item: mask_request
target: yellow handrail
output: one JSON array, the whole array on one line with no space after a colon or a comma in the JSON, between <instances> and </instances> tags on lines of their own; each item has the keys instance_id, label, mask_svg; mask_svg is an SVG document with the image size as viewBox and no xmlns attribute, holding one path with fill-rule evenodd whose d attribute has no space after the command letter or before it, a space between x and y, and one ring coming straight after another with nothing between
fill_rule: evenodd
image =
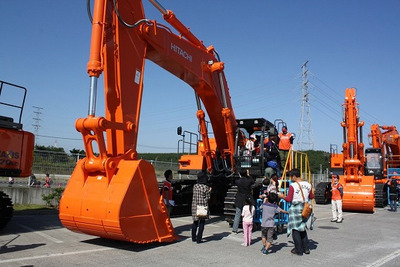
<instances>
[{"instance_id":1,"label":"yellow handrail","mask_svg":"<svg viewBox=\"0 0 400 267\"><path fill-rule=\"evenodd\" d=\"M287 171L296 168L300 170L301 177L302 179L308 181L311 185L312 183L312 178L310 166L308 156L305 152L297 151L290 149L286 160L281 179L280 179L278 191L280 191L282 186L286 190L287 183L282 181L286 181Z\"/></svg>"}]
</instances>

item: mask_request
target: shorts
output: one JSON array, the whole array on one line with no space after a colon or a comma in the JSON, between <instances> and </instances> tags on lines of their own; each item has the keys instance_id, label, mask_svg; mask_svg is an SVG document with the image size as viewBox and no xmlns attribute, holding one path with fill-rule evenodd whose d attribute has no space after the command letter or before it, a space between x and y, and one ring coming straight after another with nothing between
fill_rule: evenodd
<instances>
[{"instance_id":1,"label":"shorts","mask_svg":"<svg viewBox=\"0 0 400 267\"><path fill-rule=\"evenodd\" d=\"M275 229L275 227L261 227L261 229L262 237L267 239L267 242L272 243L273 241L273 237Z\"/></svg>"}]
</instances>

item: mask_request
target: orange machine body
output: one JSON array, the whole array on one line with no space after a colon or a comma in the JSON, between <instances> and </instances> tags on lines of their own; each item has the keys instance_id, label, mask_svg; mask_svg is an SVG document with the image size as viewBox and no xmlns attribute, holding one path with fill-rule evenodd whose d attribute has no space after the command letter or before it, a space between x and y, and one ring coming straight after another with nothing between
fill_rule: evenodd
<instances>
[{"instance_id":1,"label":"orange machine body","mask_svg":"<svg viewBox=\"0 0 400 267\"><path fill-rule=\"evenodd\" d=\"M383 177L387 177L388 172L388 168L400 168L400 141L399 134L395 126L380 126L377 124L372 124L371 127L371 132L369 136L372 142L372 147L380 149L383 162ZM387 182L385 180L380 182Z\"/></svg>"},{"instance_id":2,"label":"orange machine body","mask_svg":"<svg viewBox=\"0 0 400 267\"><path fill-rule=\"evenodd\" d=\"M30 176L32 172L33 158L33 154L35 138L33 134L23 130L23 126L21 123L22 115L26 97L27 89L21 86L0 80L0 96L9 94L10 95L22 95L20 103L10 103L7 101L0 98L0 105L4 113L0 116L0 176L23 177ZM20 114L18 119L16 114ZM18 91L23 93L14 93Z\"/></svg>"},{"instance_id":3,"label":"orange machine body","mask_svg":"<svg viewBox=\"0 0 400 267\"><path fill-rule=\"evenodd\" d=\"M364 153L364 145L362 142L362 127L365 123L359 119L358 108L358 103L356 103L356 93L354 88L346 89L343 118L341 125L343 128L343 135L344 139L343 148L343 175L339 176L340 183L343 185L343 210L348 211L359 211L374 212L375 208L375 189L374 176L364 176L364 169L365 158Z\"/></svg>"},{"instance_id":4,"label":"orange machine body","mask_svg":"<svg viewBox=\"0 0 400 267\"><path fill-rule=\"evenodd\" d=\"M330 164L331 168L343 169L343 154L331 154L330 157Z\"/></svg>"},{"instance_id":5,"label":"orange machine body","mask_svg":"<svg viewBox=\"0 0 400 267\"><path fill-rule=\"evenodd\" d=\"M223 152L223 157L232 157L234 149L234 134L236 122L230 101L229 91L223 72L223 63L218 60L212 47L206 48L169 10L165 10L164 17L180 34L175 34L165 26L145 18L141 1L135 0L120 1L104 0L94 0L91 47L88 70L91 81L91 89L97 85L97 79L104 71L105 97L105 117L96 117L89 107L89 117L76 120L76 128L82 135L87 156L78 163L69 181L61 199L59 216L62 224L70 230L108 238L140 243L172 241L176 239L166 208L160 196L154 169L150 163L137 159L137 141L143 85L143 76L145 59L149 59L190 85L204 105L213 127L216 146L209 140L205 126L204 112L199 105L197 115L200 125L207 165L212 164L213 151L214 147ZM200 168L204 168L204 161L198 163ZM96 145L99 153L93 152Z\"/></svg>"},{"instance_id":6,"label":"orange machine body","mask_svg":"<svg viewBox=\"0 0 400 267\"><path fill-rule=\"evenodd\" d=\"M179 169L182 173L183 172L187 170L194 171L199 171L203 170L207 168L206 155L205 157L206 150L203 139L197 142L197 154L190 154L182 155L178 161L179 165ZM210 150L212 151L216 151L216 143L214 138L209 138Z\"/></svg>"},{"instance_id":7,"label":"orange machine body","mask_svg":"<svg viewBox=\"0 0 400 267\"><path fill-rule=\"evenodd\" d=\"M343 172L343 167L344 157L343 153L338 153L338 146L335 144L331 144L330 147L330 167L333 172L342 174Z\"/></svg>"},{"instance_id":8,"label":"orange machine body","mask_svg":"<svg viewBox=\"0 0 400 267\"><path fill-rule=\"evenodd\" d=\"M0 128L0 172L2 176L23 177L28 177L32 172L33 159L34 137L32 133L20 130L11 129L7 128Z\"/></svg>"},{"instance_id":9,"label":"orange machine body","mask_svg":"<svg viewBox=\"0 0 400 267\"><path fill-rule=\"evenodd\" d=\"M398 177L398 173L400 173L400 143L399 134L395 126L380 126L374 123L371 127L371 132L369 135L372 146L371 148L366 149L367 162L366 167L366 172L369 173L374 174L375 178L376 194L376 206L383 207L388 203L388 197L386 187L385 185L389 178L394 177Z\"/></svg>"}]
</instances>

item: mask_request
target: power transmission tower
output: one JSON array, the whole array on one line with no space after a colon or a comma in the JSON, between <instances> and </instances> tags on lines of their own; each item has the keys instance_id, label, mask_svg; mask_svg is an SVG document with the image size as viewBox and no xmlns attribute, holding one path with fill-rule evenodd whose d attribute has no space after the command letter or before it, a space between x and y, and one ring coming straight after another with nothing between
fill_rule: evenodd
<instances>
[{"instance_id":1,"label":"power transmission tower","mask_svg":"<svg viewBox=\"0 0 400 267\"><path fill-rule=\"evenodd\" d=\"M308 76L307 78L308 71L307 66L308 60L302 66L302 95L301 112L299 128L299 136L297 139L297 150L314 150L314 143L312 129L312 124L310 106L309 98L308 83Z\"/></svg>"},{"instance_id":2,"label":"power transmission tower","mask_svg":"<svg viewBox=\"0 0 400 267\"><path fill-rule=\"evenodd\" d=\"M35 117L33 118L34 122L32 125L34 127L35 135L35 145L38 145L39 135L39 130L41 126L40 124L41 120L40 115L41 117L42 112L40 111L44 108L33 106L32 107L36 110L32 112L36 113L35 114Z\"/></svg>"}]
</instances>

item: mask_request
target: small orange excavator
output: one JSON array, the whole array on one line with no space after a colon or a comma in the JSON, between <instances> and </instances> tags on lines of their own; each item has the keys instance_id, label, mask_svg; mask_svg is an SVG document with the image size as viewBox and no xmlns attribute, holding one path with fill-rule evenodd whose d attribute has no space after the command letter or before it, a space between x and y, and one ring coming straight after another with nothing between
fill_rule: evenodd
<instances>
[{"instance_id":1,"label":"small orange excavator","mask_svg":"<svg viewBox=\"0 0 400 267\"><path fill-rule=\"evenodd\" d=\"M343 117L341 124L343 128L343 136L344 140L343 147L343 175L339 175L339 181L343 186L343 211L356 211L375 212L375 184L373 175L365 175L364 170L365 159L364 150L364 145L362 141L362 126L364 125L364 121L360 121L358 104L356 101L356 92L354 88L347 88L345 94L345 99Z\"/></svg>"},{"instance_id":2,"label":"small orange excavator","mask_svg":"<svg viewBox=\"0 0 400 267\"><path fill-rule=\"evenodd\" d=\"M107 238L122 240L138 243L159 242L168 242L176 240L174 230L158 189L158 184L153 166L148 162L138 159L136 150L143 85L144 62L147 58L182 80L194 89L198 108L197 115L203 142L202 150L209 173L216 162L221 161L226 162L225 169L231 169L234 161L236 121L231 104L228 86L224 74L224 63L220 61L218 55L213 47L205 47L176 17L172 11L167 10L154 0L149 1L162 13L164 18L180 35L174 34L169 28L152 20L146 20L141 0L95 0L92 21L92 32L90 56L87 68L90 78L90 96L88 117L76 120L75 127L82 134L87 157L78 162L61 198L59 216L63 225L70 230ZM97 81L102 72L104 73L105 93L105 117L95 116ZM209 140L207 133L205 113L202 109L201 101L206 110L213 129L215 144ZM98 153L93 149L97 147Z\"/></svg>"}]
</instances>

